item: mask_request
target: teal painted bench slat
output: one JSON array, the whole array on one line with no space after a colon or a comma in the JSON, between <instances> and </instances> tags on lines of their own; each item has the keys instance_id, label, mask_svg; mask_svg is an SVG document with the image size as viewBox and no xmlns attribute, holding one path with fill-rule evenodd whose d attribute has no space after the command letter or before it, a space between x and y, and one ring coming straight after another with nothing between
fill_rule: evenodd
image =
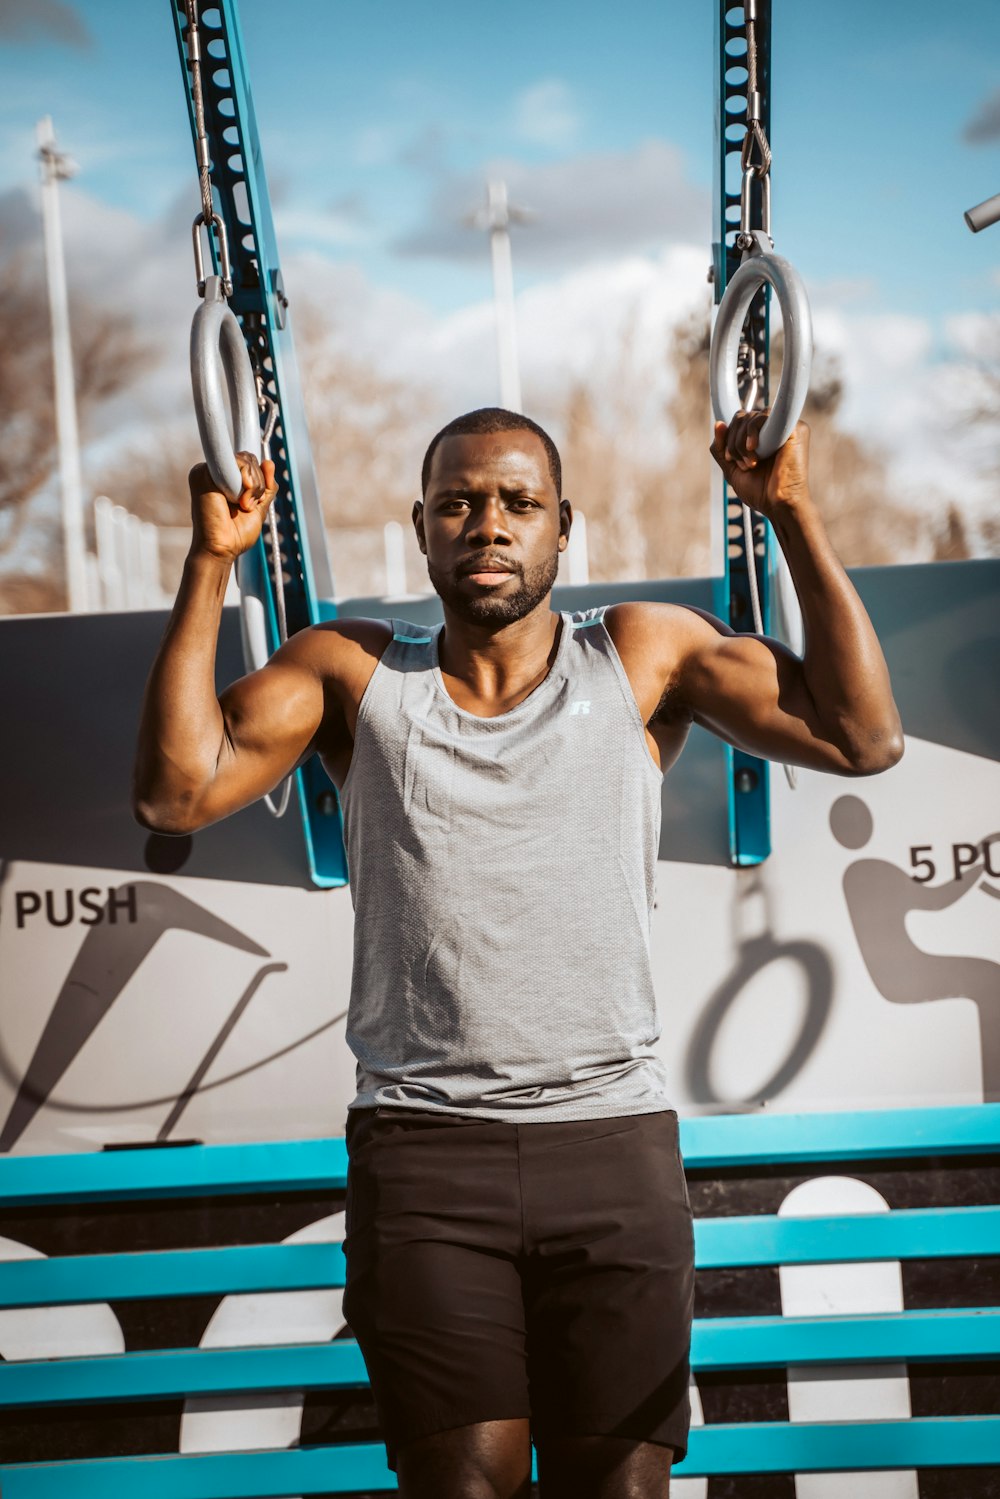
<instances>
[{"instance_id":1,"label":"teal painted bench slat","mask_svg":"<svg viewBox=\"0 0 1000 1499\"><path fill-rule=\"evenodd\" d=\"M0 1262L0 1308L69 1305L86 1302L315 1289L344 1286L346 1267L340 1243L295 1244L222 1246L217 1248L86 1255Z\"/></svg>"},{"instance_id":2,"label":"teal painted bench slat","mask_svg":"<svg viewBox=\"0 0 1000 1499\"><path fill-rule=\"evenodd\" d=\"M397 1488L395 1475L387 1468L381 1444L346 1445L276 1452L106 1459L0 1467L0 1484L5 1499L134 1499L140 1493L143 1499L279 1499L284 1496L365 1491L384 1492ZM747 1423L691 1429L688 1457L672 1471L677 1477L749 1472L872 1471L940 1466L942 1445L954 1446L947 1466L982 1467L1000 1463L1000 1416L952 1418L915 1418L907 1421L807 1424Z\"/></svg>"},{"instance_id":3,"label":"teal painted bench slat","mask_svg":"<svg viewBox=\"0 0 1000 1499\"><path fill-rule=\"evenodd\" d=\"M681 1123L681 1141L686 1163L691 1169L773 1164L809 1165L840 1161L865 1162L912 1157L949 1156L995 1152L1000 1141L1000 1103L959 1107L838 1113L726 1115L685 1119Z\"/></svg>"},{"instance_id":4,"label":"teal painted bench slat","mask_svg":"<svg viewBox=\"0 0 1000 1499\"><path fill-rule=\"evenodd\" d=\"M346 1185L346 1142L336 1139L128 1150L53 1156L9 1156L0 1158L0 1203L9 1206L248 1192L325 1190ZM847 1160L862 1162L911 1156L958 1155L995 1151L1000 1140L1000 1103L970 1107L827 1114L713 1116L681 1120L681 1145L689 1169L779 1163L798 1165Z\"/></svg>"},{"instance_id":5,"label":"teal painted bench slat","mask_svg":"<svg viewBox=\"0 0 1000 1499\"><path fill-rule=\"evenodd\" d=\"M341 1245L318 1243L246 1246L0 1261L0 1308L66 1305L88 1302L342 1287L346 1273ZM842 1218L781 1218L768 1215L697 1220L695 1227L696 1262L699 1269L748 1266L970 1257L1000 1253L1000 1207L907 1210Z\"/></svg>"},{"instance_id":6,"label":"teal painted bench slat","mask_svg":"<svg viewBox=\"0 0 1000 1499\"><path fill-rule=\"evenodd\" d=\"M208 1147L199 1146L61 1156L0 1158L0 1203L13 1207L244 1194L320 1193L345 1186L347 1160L342 1138ZM250 1349L196 1349L0 1364L0 1405L9 1409L205 1395L365 1386L368 1377L356 1343L342 1339L333 1343ZM380 1442L294 1451L87 1460L0 1467L2 1499L133 1499L245 1499L395 1489ZM682 1146L689 1169L822 1168L825 1164L996 1155L1000 1144L999 1105L843 1114L718 1116L681 1121ZM0 1262L0 1307L58 1306L87 1301L319 1289L343 1285L344 1263L340 1244L270 1244L118 1255L88 1255ZM692 1351L695 1371L808 1365L994 1360L1000 1357L1000 1308L969 1308L842 1317L740 1317L696 1321ZM701 1428L693 1430L689 1455L677 1474L849 1471L1000 1464L1000 1416L794 1425L783 1422ZM1000 1206L911 1210L814 1219L762 1216L698 1220L696 1226L697 1264L703 1268L988 1256L1000 1253Z\"/></svg>"},{"instance_id":7,"label":"teal painted bench slat","mask_svg":"<svg viewBox=\"0 0 1000 1499\"><path fill-rule=\"evenodd\" d=\"M914 1209L836 1217L795 1218L765 1215L696 1220L695 1228L696 1262L700 1269L762 1265L793 1265L898 1260L975 1257L1000 1253L1000 1206Z\"/></svg>"},{"instance_id":8,"label":"teal painted bench slat","mask_svg":"<svg viewBox=\"0 0 1000 1499\"><path fill-rule=\"evenodd\" d=\"M151 1399L286 1390L359 1387L369 1384L366 1369L356 1342L344 1339L322 1344L198 1350L180 1350L0 1363L0 1408ZM972 1309L804 1318L750 1317L695 1320L691 1359L695 1370L783 1367L789 1364L868 1363L1000 1359L1000 1309Z\"/></svg>"},{"instance_id":9,"label":"teal painted bench slat","mask_svg":"<svg viewBox=\"0 0 1000 1499\"><path fill-rule=\"evenodd\" d=\"M24 1207L49 1204L269 1192L322 1191L346 1186L347 1157L345 1140L333 1139L119 1150L68 1155L9 1156L0 1158L0 1205Z\"/></svg>"}]
</instances>

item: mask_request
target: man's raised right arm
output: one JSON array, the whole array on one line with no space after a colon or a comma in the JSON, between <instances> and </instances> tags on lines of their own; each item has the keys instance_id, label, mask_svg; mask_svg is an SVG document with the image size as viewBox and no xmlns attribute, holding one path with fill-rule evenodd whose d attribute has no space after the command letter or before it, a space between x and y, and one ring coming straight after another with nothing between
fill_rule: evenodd
<instances>
[{"instance_id":1,"label":"man's raised right arm","mask_svg":"<svg viewBox=\"0 0 1000 1499\"><path fill-rule=\"evenodd\" d=\"M187 834L219 820L263 796L312 753L332 716L343 717L336 682L338 659L353 644L310 629L293 636L262 669L240 679L217 695L215 681L216 650L224 596L235 559L257 542L274 490L274 466L238 455L244 489L235 505L215 490L203 464L190 473L193 537L177 599L147 684L140 723L132 799L134 815L146 827L167 834Z\"/></svg>"}]
</instances>

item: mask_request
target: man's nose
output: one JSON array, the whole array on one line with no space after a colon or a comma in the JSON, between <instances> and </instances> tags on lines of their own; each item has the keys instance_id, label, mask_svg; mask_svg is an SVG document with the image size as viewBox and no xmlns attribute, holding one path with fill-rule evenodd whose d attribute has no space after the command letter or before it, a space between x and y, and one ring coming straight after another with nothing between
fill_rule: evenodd
<instances>
[{"instance_id":1,"label":"man's nose","mask_svg":"<svg viewBox=\"0 0 1000 1499\"><path fill-rule=\"evenodd\" d=\"M466 544L488 545L509 543L512 539L506 515L498 499L493 497L483 499L471 512L469 526L466 535Z\"/></svg>"}]
</instances>

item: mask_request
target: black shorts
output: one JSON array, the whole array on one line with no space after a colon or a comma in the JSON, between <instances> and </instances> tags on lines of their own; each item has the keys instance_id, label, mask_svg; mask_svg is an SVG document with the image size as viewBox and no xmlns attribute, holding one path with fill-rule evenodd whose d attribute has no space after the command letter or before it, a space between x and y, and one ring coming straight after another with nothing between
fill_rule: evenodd
<instances>
[{"instance_id":1,"label":"black shorts","mask_svg":"<svg viewBox=\"0 0 1000 1499\"><path fill-rule=\"evenodd\" d=\"M530 1418L532 1437L609 1434L671 1446L679 1462L686 1451L689 1420L688 1365L694 1282L692 1222L673 1111L581 1121L515 1124L391 1107L349 1110L345 1315L367 1365L391 1469L401 1446L420 1437L467 1424L510 1418Z\"/></svg>"}]
</instances>

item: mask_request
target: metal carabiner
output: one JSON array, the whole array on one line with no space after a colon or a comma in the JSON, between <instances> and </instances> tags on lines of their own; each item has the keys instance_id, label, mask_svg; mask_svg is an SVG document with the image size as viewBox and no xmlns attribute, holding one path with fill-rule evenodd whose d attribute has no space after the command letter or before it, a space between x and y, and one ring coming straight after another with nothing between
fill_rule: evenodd
<instances>
[{"instance_id":1,"label":"metal carabiner","mask_svg":"<svg viewBox=\"0 0 1000 1499\"><path fill-rule=\"evenodd\" d=\"M210 223L215 227L219 245L220 261L220 280L222 292L226 298L232 297L233 285L227 233L224 221L220 215L213 212L209 222L203 210L193 220L192 229L194 256L199 296L205 296L206 277L200 230L201 226Z\"/></svg>"},{"instance_id":2,"label":"metal carabiner","mask_svg":"<svg viewBox=\"0 0 1000 1499\"><path fill-rule=\"evenodd\" d=\"M741 185L740 206L740 229L736 239L736 247L742 251L745 256L753 248L755 229L765 235L772 249L774 243L770 232L771 220L770 173L760 175L752 164L744 169ZM755 179L760 183L761 193L761 223L758 227L752 224L752 185Z\"/></svg>"}]
</instances>

